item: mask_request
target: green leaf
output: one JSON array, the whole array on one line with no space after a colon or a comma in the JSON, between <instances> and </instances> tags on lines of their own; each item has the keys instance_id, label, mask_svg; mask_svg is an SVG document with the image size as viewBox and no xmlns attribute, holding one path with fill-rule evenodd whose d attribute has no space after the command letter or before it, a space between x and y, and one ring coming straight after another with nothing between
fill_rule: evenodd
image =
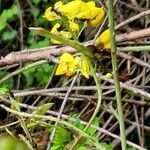
<instances>
[{"instance_id":1,"label":"green leaf","mask_svg":"<svg viewBox=\"0 0 150 150\"><path fill-rule=\"evenodd\" d=\"M87 134L92 136L93 135L95 134L96 130L96 129L91 127L89 128L88 128L86 132ZM95 117L91 124L96 126L99 127L99 118Z\"/></svg>"},{"instance_id":2,"label":"green leaf","mask_svg":"<svg viewBox=\"0 0 150 150\"><path fill-rule=\"evenodd\" d=\"M50 32L49 31L42 28L37 28L32 27L28 28L34 33L36 33L36 34L44 37L53 39L58 41L62 43L63 44L70 46L74 48L79 52L81 52L87 56L90 57L94 58L93 57L93 55L91 51L87 48L83 46L83 45L76 41L67 39L68 38L65 38L56 34L54 34Z\"/></svg>"},{"instance_id":3,"label":"green leaf","mask_svg":"<svg viewBox=\"0 0 150 150\"><path fill-rule=\"evenodd\" d=\"M25 76L27 84L27 87L30 87L33 83L35 73L36 69L34 68L27 70L23 72L24 77Z\"/></svg>"},{"instance_id":4,"label":"green leaf","mask_svg":"<svg viewBox=\"0 0 150 150\"><path fill-rule=\"evenodd\" d=\"M6 86L10 88L10 89L13 88L14 84L14 82L13 78L11 78L9 79L2 84L0 85L2 86ZM0 79L1 79L7 75L8 73L9 75L9 73L5 71L1 71L0 69Z\"/></svg>"},{"instance_id":5,"label":"green leaf","mask_svg":"<svg viewBox=\"0 0 150 150\"><path fill-rule=\"evenodd\" d=\"M84 126L81 122L80 124L80 119L77 119L77 120L73 122L73 126L74 125L79 128L79 129L84 130L85 126L85 124ZM91 135L95 134L96 130L97 129L91 127L85 132L89 135ZM98 127L100 122L98 118L96 116L92 123L92 125L94 125Z\"/></svg>"},{"instance_id":6,"label":"green leaf","mask_svg":"<svg viewBox=\"0 0 150 150\"><path fill-rule=\"evenodd\" d=\"M47 103L45 104L44 104L40 106L34 111L33 110L32 114L44 115L53 105L53 103Z\"/></svg>"},{"instance_id":7,"label":"green leaf","mask_svg":"<svg viewBox=\"0 0 150 150\"><path fill-rule=\"evenodd\" d=\"M101 144L104 148L104 150L113 150L111 145L103 142Z\"/></svg>"},{"instance_id":8,"label":"green leaf","mask_svg":"<svg viewBox=\"0 0 150 150\"><path fill-rule=\"evenodd\" d=\"M40 9L36 8L35 7L32 11L33 14L36 18L40 13Z\"/></svg>"},{"instance_id":9,"label":"green leaf","mask_svg":"<svg viewBox=\"0 0 150 150\"><path fill-rule=\"evenodd\" d=\"M71 133L64 128L65 127L59 127L61 126L58 127L57 125L56 129L55 138L54 136L53 144L56 145L61 145L67 142L71 141ZM51 130L53 129L52 127Z\"/></svg>"},{"instance_id":10,"label":"green leaf","mask_svg":"<svg viewBox=\"0 0 150 150\"><path fill-rule=\"evenodd\" d=\"M27 84L27 88L28 87L32 86L34 80L35 80L40 84L44 85L47 84L48 81L50 76L53 71L54 67L54 65L49 65L48 63L46 64L47 63L43 64L37 67L38 68L33 68L23 72L24 77L25 76Z\"/></svg>"},{"instance_id":11,"label":"green leaf","mask_svg":"<svg viewBox=\"0 0 150 150\"><path fill-rule=\"evenodd\" d=\"M6 19L4 19L0 17L0 31L4 29L6 26Z\"/></svg>"},{"instance_id":12,"label":"green leaf","mask_svg":"<svg viewBox=\"0 0 150 150\"><path fill-rule=\"evenodd\" d=\"M53 106L53 103L47 103L45 104L44 104L40 106L35 110L32 112L32 114L43 115ZM31 128L37 125L44 126L44 127L48 125L46 122L40 122L42 121L38 122L39 119L32 117L30 118L26 121L27 123L27 127L30 128Z\"/></svg>"},{"instance_id":13,"label":"green leaf","mask_svg":"<svg viewBox=\"0 0 150 150\"><path fill-rule=\"evenodd\" d=\"M76 149L78 150L86 150L86 147L84 146L80 146L80 147Z\"/></svg>"},{"instance_id":14,"label":"green leaf","mask_svg":"<svg viewBox=\"0 0 150 150\"><path fill-rule=\"evenodd\" d=\"M17 32L13 30L11 31L7 31L3 33L2 38L5 42L6 41L14 39L16 37L17 33Z\"/></svg>"},{"instance_id":15,"label":"green leaf","mask_svg":"<svg viewBox=\"0 0 150 150\"><path fill-rule=\"evenodd\" d=\"M44 64L40 66L39 66L36 71L35 77L38 83L40 83L44 85L48 82L50 76L54 68L54 65Z\"/></svg>"},{"instance_id":16,"label":"green leaf","mask_svg":"<svg viewBox=\"0 0 150 150\"><path fill-rule=\"evenodd\" d=\"M44 40L42 41L41 41L33 43L32 44L30 47L31 48L41 48L47 46L51 45L50 44L50 40Z\"/></svg>"},{"instance_id":17,"label":"green leaf","mask_svg":"<svg viewBox=\"0 0 150 150\"><path fill-rule=\"evenodd\" d=\"M7 20L7 21L11 19L13 19L14 16L19 14L19 11L17 5L13 5L10 9L7 9L3 10L2 15L1 13L1 18Z\"/></svg>"},{"instance_id":18,"label":"green leaf","mask_svg":"<svg viewBox=\"0 0 150 150\"><path fill-rule=\"evenodd\" d=\"M8 87L6 85L2 85L0 88L0 93L2 94L6 94L8 91Z\"/></svg>"},{"instance_id":19,"label":"green leaf","mask_svg":"<svg viewBox=\"0 0 150 150\"><path fill-rule=\"evenodd\" d=\"M42 0L32 0L32 3L37 4Z\"/></svg>"},{"instance_id":20,"label":"green leaf","mask_svg":"<svg viewBox=\"0 0 150 150\"><path fill-rule=\"evenodd\" d=\"M82 130L85 128L85 125L81 124L79 119L78 119L74 122L72 123L78 128Z\"/></svg>"},{"instance_id":21,"label":"green leaf","mask_svg":"<svg viewBox=\"0 0 150 150\"><path fill-rule=\"evenodd\" d=\"M44 19L43 15L41 15L37 18L38 24L39 26L44 24L47 23L46 19Z\"/></svg>"},{"instance_id":22,"label":"green leaf","mask_svg":"<svg viewBox=\"0 0 150 150\"><path fill-rule=\"evenodd\" d=\"M65 145L53 145L51 148L51 150L62 150L64 146Z\"/></svg>"},{"instance_id":23,"label":"green leaf","mask_svg":"<svg viewBox=\"0 0 150 150\"><path fill-rule=\"evenodd\" d=\"M12 5L12 7L8 9L3 10L3 11L0 16L0 31L4 29L6 26L7 21L9 21L15 18L13 17L19 14L19 11L17 5Z\"/></svg>"}]
</instances>

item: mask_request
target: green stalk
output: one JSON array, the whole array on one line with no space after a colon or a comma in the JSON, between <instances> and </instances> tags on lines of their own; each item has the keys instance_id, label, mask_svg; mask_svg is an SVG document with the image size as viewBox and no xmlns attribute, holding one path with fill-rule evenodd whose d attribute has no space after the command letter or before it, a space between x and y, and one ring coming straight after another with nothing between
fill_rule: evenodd
<instances>
[{"instance_id":1,"label":"green stalk","mask_svg":"<svg viewBox=\"0 0 150 150\"><path fill-rule=\"evenodd\" d=\"M118 52L119 51L128 52L132 51L137 52L146 51L150 51L150 45L146 45L142 46L135 46L121 47L117 47Z\"/></svg>"},{"instance_id":2,"label":"green stalk","mask_svg":"<svg viewBox=\"0 0 150 150\"><path fill-rule=\"evenodd\" d=\"M84 132L86 132L92 123L92 122L96 116L99 111L101 105L102 99L102 92L101 83L98 78L94 69L91 63L90 64L90 60L89 62L90 67L95 83L97 88L98 94L98 101L94 112L88 123L84 129ZM71 150L75 149L75 147L82 139L82 134L80 134L74 141L72 144L72 146L68 149ZM103 146L99 145L101 146L97 147L99 149L103 149Z\"/></svg>"},{"instance_id":3,"label":"green stalk","mask_svg":"<svg viewBox=\"0 0 150 150\"><path fill-rule=\"evenodd\" d=\"M118 75L118 71L117 58L117 51L115 38L114 23L114 19L113 4L113 0L108 0L108 7L109 23L110 35L111 51L112 66L113 70L113 75L115 83L115 89L116 93L117 105L119 120L118 119L120 127L121 140L122 150L127 150L126 139L125 127L124 118L122 102L121 93L120 83Z\"/></svg>"}]
</instances>

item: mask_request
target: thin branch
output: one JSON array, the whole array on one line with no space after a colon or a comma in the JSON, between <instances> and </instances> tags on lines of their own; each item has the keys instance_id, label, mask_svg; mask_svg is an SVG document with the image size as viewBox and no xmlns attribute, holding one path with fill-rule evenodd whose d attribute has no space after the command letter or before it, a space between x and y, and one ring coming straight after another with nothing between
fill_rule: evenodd
<instances>
[{"instance_id":1,"label":"thin branch","mask_svg":"<svg viewBox=\"0 0 150 150\"><path fill-rule=\"evenodd\" d=\"M57 119L60 120L61 116L67 102L67 100L70 94L75 83L78 76L78 74L75 76L74 77L72 81L70 86L65 95L65 97L62 104L58 114ZM56 125L57 127L59 123L57 122L59 121L56 121L54 127L55 125L54 129L53 129L48 141L47 150L49 150L51 147L52 142L55 135L56 129Z\"/></svg>"},{"instance_id":2,"label":"thin branch","mask_svg":"<svg viewBox=\"0 0 150 150\"><path fill-rule=\"evenodd\" d=\"M7 111L17 115L20 115L24 117L31 118L35 118L44 119L52 121L57 121L57 118L49 116L39 115L34 114L30 114L23 112L18 112L11 109L3 105L0 105L0 107L1 107L7 110ZM103 134L107 134L112 137L115 138L115 139L120 141L121 139L120 137L102 128L98 127L94 125L91 125L91 127L92 127L99 131L105 133ZM127 141L127 144L136 148L140 150L145 150L147 149L143 148L140 146L129 141ZM65 120L66 119L73 121L76 121L76 119L63 114L62 116ZM72 127L73 126L68 123L64 121L61 121L59 122L67 126L68 124L68 127ZM57 112L49 111L48 112L52 115L57 116L58 114ZM30 106L27 108L37 109L36 107ZM82 124L86 125L87 123L85 121L81 121ZM81 130L74 127L72 128L77 130L77 132ZM22 106L24 105L26 104L22 104ZM83 135L86 136L86 134ZM137 125L132 125L135 126Z\"/></svg>"}]
</instances>

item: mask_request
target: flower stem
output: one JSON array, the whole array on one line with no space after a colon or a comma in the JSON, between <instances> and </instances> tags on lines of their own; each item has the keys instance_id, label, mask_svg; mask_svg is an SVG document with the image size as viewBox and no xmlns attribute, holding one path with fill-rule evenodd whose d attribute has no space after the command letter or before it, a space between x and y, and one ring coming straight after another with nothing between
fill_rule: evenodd
<instances>
[{"instance_id":1,"label":"flower stem","mask_svg":"<svg viewBox=\"0 0 150 150\"><path fill-rule=\"evenodd\" d=\"M100 109L102 100L102 93L101 82L97 75L96 74L96 73L89 59L89 63L92 74L93 77L97 88L98 94L98 99L96 107L94 112L88 123L84 129L83 131L86 132L90 126L91 126L92 122L98 113ZM82 134L80 134L74 141L72 144L72 146L68 149L71 150L75 149L76 145L80 142L82 138ZM104 146L100 145L96 148L99 149L103 149L103 147Z\"/></svg>"},{"instance_id":2,"label":"flower stem","mask_svg":"<svg viewBox=\"0 0 150 150\"><path fill-rule=\"evenodd\" d=\"M112 66L113 70L113 75L115 83L115 89L116 93L117 105L119 120L118 119L120 127L121 140L122 150L127 150L126 139L125 129L124 118L122 102L121 94L120 81L119 83L118 73L117 56L117 51L115 38L114 25L114 21L113 4L113 0L108 0L108 7L109 23L110 35L111 51Z\"/></svg>"}]
</instances>

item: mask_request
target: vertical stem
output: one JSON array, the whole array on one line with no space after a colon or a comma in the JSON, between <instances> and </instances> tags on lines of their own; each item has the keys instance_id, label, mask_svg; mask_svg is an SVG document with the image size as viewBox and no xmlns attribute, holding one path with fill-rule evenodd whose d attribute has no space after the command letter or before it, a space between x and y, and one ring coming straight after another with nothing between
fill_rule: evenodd
<instances>
[{"instance_id":1,"label":"vertical stem","mask_svg":"<svg viewBox=\"0 0 150 150\"><path fill-rule=\"evenodd\" d=\"M113 75L115 83L115 89L116 93L117 105L119 120L120 129L121 139L122 150L127 150L126 139L125 128L124 119L123 110L121 94L120 82L119 81L118 74L117 57L117 51L115 38L114 25L114 21L113 4L113 0L108 0L108 7L109 23L110 35L111 51L112 66L113 70Z\"/></svg>"}]
</instances>

